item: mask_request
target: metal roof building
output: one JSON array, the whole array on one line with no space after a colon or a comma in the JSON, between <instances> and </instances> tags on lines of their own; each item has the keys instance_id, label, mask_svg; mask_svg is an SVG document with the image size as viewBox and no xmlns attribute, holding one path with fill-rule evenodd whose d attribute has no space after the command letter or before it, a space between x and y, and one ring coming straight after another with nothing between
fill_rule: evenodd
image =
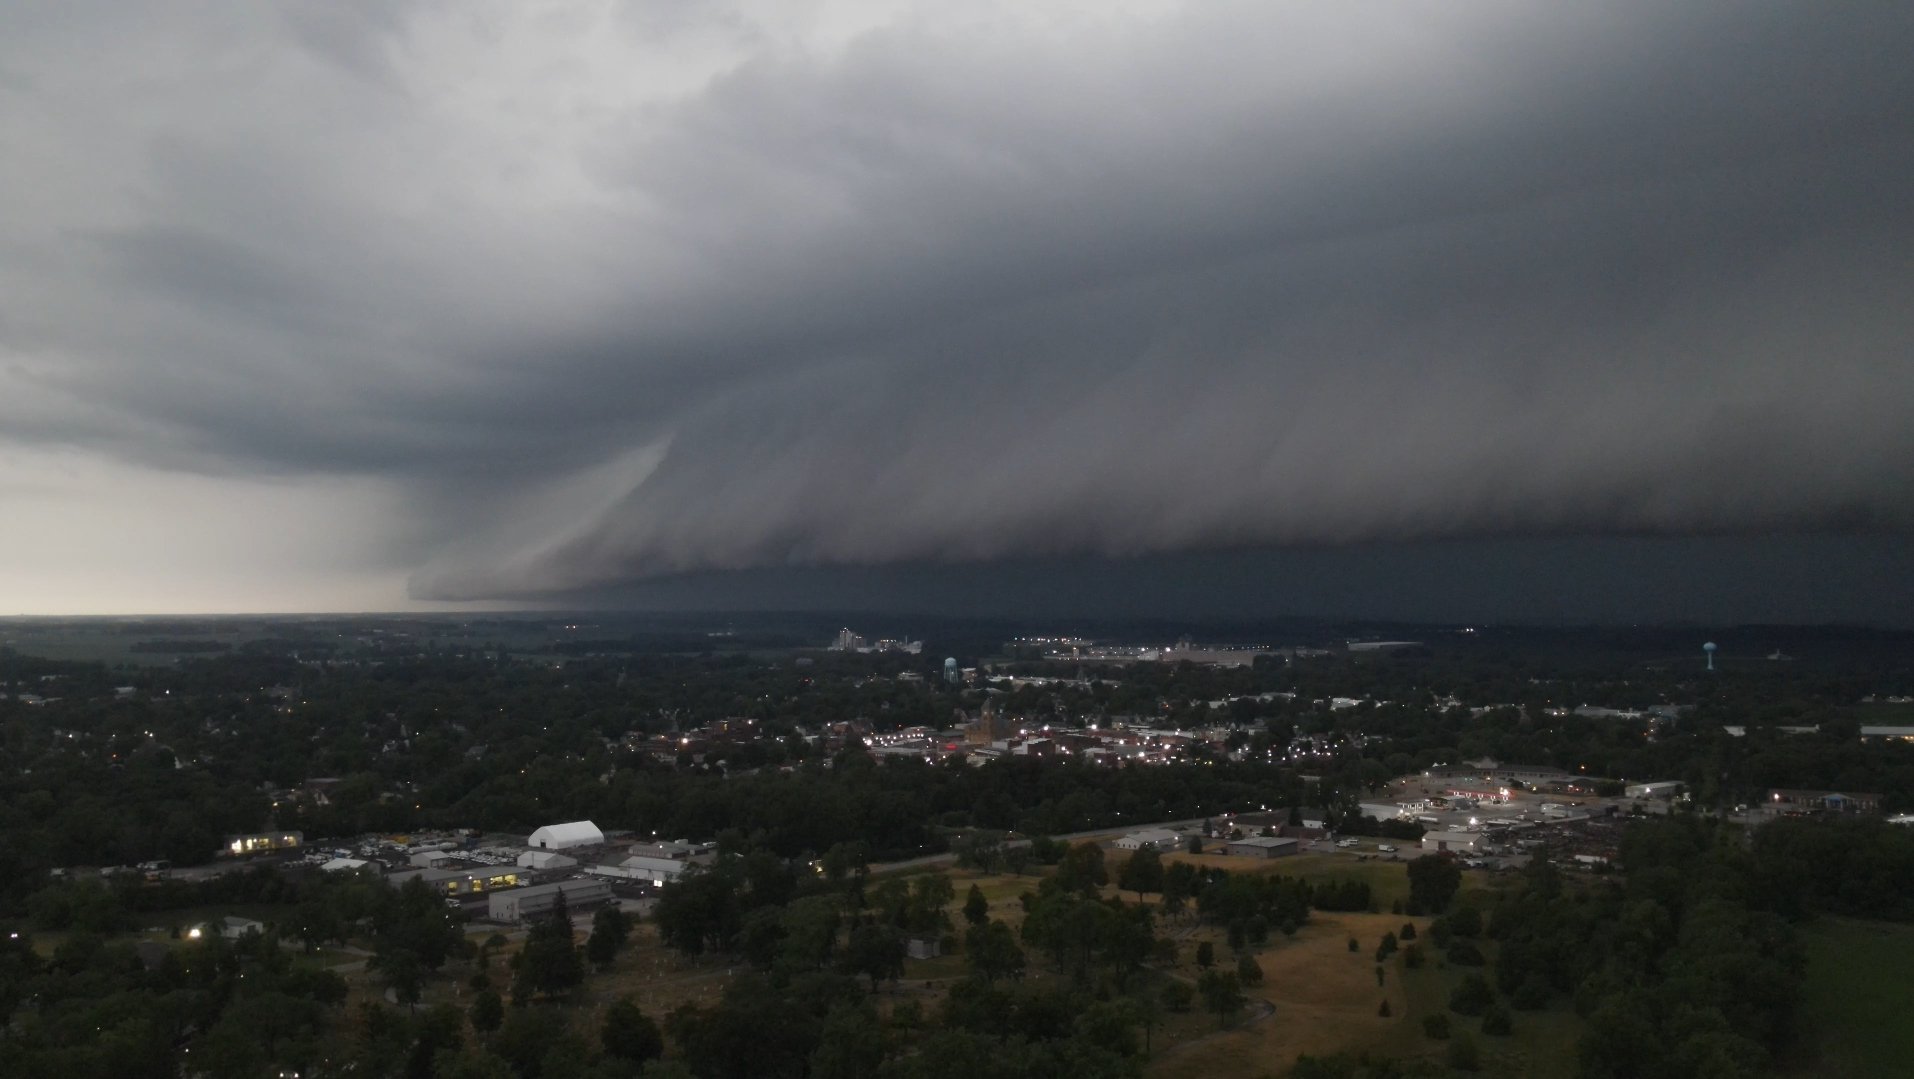
<instances>
[{"instance_id":1,"label":"metal roof building","mask_svg":"<svg viewBox=\"0 0 1914 1079\"><path fill-rule=\"evenodd\" d=\"M612 898L610 883L601 880L577 879L497 892L489 896L488 917L492 922L512 923L535 917L551 910L562 893L569 910L579 910L609 902Z\"/></svg>"},{"instance_id":2,"label":"metal roof building","mask_svg":"<svg viewBox=\"0 0 1914 1079\"><path fill-rule=\"evenodd\" d=\"M1297 854L1301 848L1299 840L1292 838L1254 836L1228 842L1225 849L1228 855L1269 858L1287 856Z\"/></svg>"},{"instance_id":3,"label":"metal roof building","mask_svg":"<svg viewBox=\"0 0 1914 1079\"><path fill-rule=\"evenodd\" d=\"M529 838L527 846L545 849L562 849L580 846L599 845L605 842L604 833L592 822L587 820L545 826L534 831Z\"/></svg>"}]
</instances>

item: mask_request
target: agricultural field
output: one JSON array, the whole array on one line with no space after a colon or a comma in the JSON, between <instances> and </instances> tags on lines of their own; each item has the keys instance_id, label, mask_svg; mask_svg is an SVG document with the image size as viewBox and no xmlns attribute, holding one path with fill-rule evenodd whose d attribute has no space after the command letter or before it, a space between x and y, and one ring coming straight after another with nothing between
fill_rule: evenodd
<instances>
[{"instance_id":1,"label":"agricultural field","mask_svg":"<svg viewBox=\"0 0 1914 1079\"><path fill-rule=\"evenodd\" d=\"M1907 1020L1914 1007L1914 926L1852 919L1825 919L1806 928L1803 935L1809 959L1801 1009L1804 1050L1792 1074L1800 1079L1866 1079L1904 1075L1914 1057L1914 1027Z\"/></svg>"}]
</instances>

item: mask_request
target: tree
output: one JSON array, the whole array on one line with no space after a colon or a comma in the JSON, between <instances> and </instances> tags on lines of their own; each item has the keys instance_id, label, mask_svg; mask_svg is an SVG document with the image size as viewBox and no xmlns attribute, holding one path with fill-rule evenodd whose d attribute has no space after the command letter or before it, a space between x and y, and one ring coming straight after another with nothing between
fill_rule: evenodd
<instances>
[{"instance_id":1,"label":"tree","mask_svg":"<svg viewBox=\"0 0 1914 1079\"><path fill-rule=\"evenodd\" d=\"M1076 1037L1089 1045L1124 1058L1136 1056L1140 1050L1134 1030L1143 1017L1137 1003L1122 997L1093 1004L1078 1017L1074 1026Z\"/></svg>"},{"instance_id":2,"label":"tree","mask_svg":"<svg viewBox=\"0 0 1914 1079\"><path fill-rule=\"evenodd\" d=\"M1198 943L1195 954L1195 961L1200 968L1207 970L1215 965L1215 950L1212 941L1205 940Z\"/></svg>"},{"instance_id":3,"label":"tree","mask_svg":"<svg viewBox=\"0 0 1914 1079\"><path fill-rule=\"evenodd\" d=\"M1217 1014L1220 1025L1227 1025L1230 1020L1243 1006L1245 1002L1237 976L1232 972L1207 971L1199 978L1198 991L1203 997L1207 1009Z\"/></svg>"},{"instance_id":4,"label":"tree","mask_svg":"<svg viewBox=\"0 0 1914 1079\"><path fill-rule=\"evenodd\" d=\"M550 911L533 919L523 948L514 959L514 1000L523 1000L537 994L555 995L567 992L583 982L585 972L583 961L573 939L573 926L561 891Z\"/></svg>"},{"instance_id":5,"label":"tree","mask_svg":"<svg viewBox=\"0 0 1914 1079\"><path fill-rule=\"evenodd\" d=\"M1399 939L1404 942L1410 941L1416 939L1417 935L1417 931L1414 923L1409 922L1405 922L1402 928L1397 935Z\"/></svg>"},{"instance_id":6,"label":"tree","mask_svg":"<svg viewBox=\"0 0 1914 1079\"><path fill-rule=\"evenodd\" d=\"M1408 863L1407 872L1410 884L1409 909L1412 914L1418 913L1437 914L1445 909L1461 885L1461 871L1454 859L1444 854L1436 854L1419 857Z\"/></svg>"},{"instance_id":7,"label":"tree","mask_svg":"<svg viewBox=\"0 0 1914 1079\"><path fill-rule=\"evenodd\" d=\"M482 1033L490 1033L498 1029L504 1018L503 1002L495 990L488 988L477 993L469 1010L469 1017L474 1029Z\"/></svg>"},{"instance_id":8,"label":"tree","mask_svg":"<svg viewBox=\"0 0 1914 1079\"><path fill-rule=\"evenodd\" d=\"M636 1003L627 998L620 998L606 1008L601 1028L601 1042L606 1053L622 1060L640 1064L661 1056L664 1049L663 1036L657 1024L643 1013Z\"/></svg>"},{"instance_id":9,"label":"tree","mask_svg":"<svg viewBox=\"0 0 1914 1079\"><path fill-rule=\"evenodd\" d=\"M630 931L630 919L623 909L614 903L601 908L595 912L593 919L593 934L604 932L612 942L614 954L628 942Z\"/></svg>"},{"instance_id":10,"label":"tree","mask_svg":"<svg viewBox=\"0 0 1914 1079\"><path fill-rule=\"evenodd\" d=\"M1450 965L1479 967L1484 965L1486 960L1482 952L1473 942L1465 940L1456 940L1446 949L1445 956Z\"/></svg>"},{"instance_id":11,"label":"tree","mask_svg":"<svg viewBox=\"0 0 1914 1079\"><path fill-rule=\"evenodd\" d=\"M615 938L600 927L595 927L586 941L585 954L594 967L601 971L609 968L615 960L618 947Z\"/></svg>"},{"instance_id":12,"label":"tree","mask_svg":"<svg viewBox=\"0 0 1914 1079\"><path fill-rule=\"evenodd\" d=\"M1480 1070L1481 1065L1480 1052L1476 1042L1467 1032L1463 1031L1457 1034L1450 1042L1445 1054L1445 1061L1450 1067L1461 1071L1472 1072Z\"/></svg>"},{"instance_id":13,"label":"tree","mask_svg":"<svg viewBox=\"0 0 1914 1079\"><path fill-rule=\"evenodd\" d=\"M1481 935L1483 927L1481 914L1474 906L1464 906L1457 910L1447 918L1450 931L1456 936L1468 938L1475 938Z\"/></svg>"},{"instance_id":14,"label":"tree","mask_svg":"<svg viewBox=\"0 0 1914 1079\"><path fill-rule=\"evenodd\" d=\"M1484 977L1476 972L1464 977L1450 994L1449 1003L1450 1010L1462 1015L1481 1016L1494 1000L1494 992Z\"/></svg>"},{"instance_id":15,"label":"tree","mask_svg":"<svg viewBox=\"0 0 1914 1079\"><path fill-rule=\"evenodd\" d=\"M1423 1027L1427 1037L1437 1040L1447 1040L1451 1034L1450 1021L1445 1013L1436 1013L1423 1017Z\"/></svg>"},{"instance_id":16,"label":"tree","mask_svg":"<svg viewBox=\"0 0 1914 1079\"><path fill-rule=\"evenodd\" d=\"M1026 958L1012 931L1001 922L989 921L967 930L965 941L966 962L973 973L988 982L1003 978L1022 978L1026 965Z\"/></svg>"},{"instance_id":17,"label":"tree","mask_svg":"<svg viewBox=\"0 0 1914 1079\"><path fill-rule=\"evenodd\" d=\"M861 1079L879 1072L888 1050L884 1033L875 1016L867 1006L839 1004L830 1009L824 1020L817 1046L810 1057L808 1074L814 1079Z\"/></svg>"},{"instance_id":18,"label":"tree","mask_svg":"<svg viewBox=\"0 0 1914 1079\"><path fill-rule=\"evenodd\" d=\"M973 926L980 926L989 920L989 902L979 886L973 883L968 890L963 910L966 920Z\"/></svg>"},{"instance_id":19,"label":"tree","mask_svg":"<svg viewBox=\"0 0 1914 1079\"><path fill-rule=\"evenodd\" d=\"M1060 861L1054 878L1059 887L1094 896L1109 880L1103 849L1093 842L1085 842L1069 847Z\"/></svg>"},{"instance_id":20,"label":"tree","mask_svg":"<svg viewBox=\"0 0 1914 1079\"><path fill-rule=\"evenodd\" d=\"M1118 887L1136 893L1140 902L1145 892L1162 892L1165 874L1161 857L1153 846L1144 846L1135 851L1124 864L1119 874Z\"/></svg>"},{"instance_id":21,"label":"tree","mask_svg":"<svg viewBox=\"0 0 1914 1079\"><path fill-rule=\"evenodd\" d=\"M902 976L906 949L904 938L895 928L887 925L865 925L857 928L851 933L844 955L844 966L848 972L868 976L873 992L880 981L897 979Z\"/></svg>"},{"instance_id":22,"label":"tree","mask_svg":"<svg viewBox=\"0 0 1914 1079\"><path fill-rule=\"evenodd\" d=\"M1188 983L1172 979L1164 984L1161 993L1163 1004L1166 1009L1175 1013L1185 1013L1191 1008L1195 992Z\"/></svg>"},{"instance_id":23,"label":"tree","mask_svg":"<svg viewBox=\"0 0 1914 1079\"><path fill-rule=\"evenodd\" d=\"M1383 961L1398 950L1397 938L1395 934L1386 932L1380 942L1376 955L1378 963Z\"/></svg>"},{"instance_id":24,"label":"tree","mask_svg":"<svg viewBox=\"0 0 1914 1079\"><path fill-rule=\"evenodd\" d=\"M1482 1028L1483 1033L1494 1036L1506 1036L1512 1033L1512 1019L1508 1009L1499 1004L1492 1004L1483 1013Z\"/></svg>"},{"instance_id":25,"label":"tree","mask_svg":"<svg viewBox=\"0 0 1914 1079\"><path fill-rule=\"evenodd\" d=\"M1249 986L1260 985L1264 979L1264 974L1260 966L1252 955L1244 954L1237 962L1237 975L1242 985Z\"/></svg>"},{"instance_id":26,"label":"tree","mask_svg":"<svg viewBox=\"0 0 1914 1079\"><path fill-rule=\"evenodd\" d=\"M1382 1018L1388 1018L1392 1016L1391 1006L1386 998L1381 1003L1378 1010L1378 1016Z\"/></svg>"}]
</instances>

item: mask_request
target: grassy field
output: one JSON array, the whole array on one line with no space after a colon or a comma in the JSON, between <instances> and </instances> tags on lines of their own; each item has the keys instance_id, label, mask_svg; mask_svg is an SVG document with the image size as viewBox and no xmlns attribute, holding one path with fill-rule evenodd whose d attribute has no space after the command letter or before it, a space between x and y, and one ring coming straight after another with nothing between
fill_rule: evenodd
<instances>
[{"instance_id":1,"label":"grassy field","mask_svg":"<svg viewBox=\"0 0 1914 1079\"><path fill-rule=\"evenodd\" d=\"M1844 919L1827 919L1810 926L1804 934L1808 952L1808 972L1801 1009L1805 1048L1793 1075L1806 1079L1872 1079L1908 1075L1914 1068L1914 1026L1907 1018L1914 1013L1914 935L1914 926Z\"/></svg>"}]
</instances>

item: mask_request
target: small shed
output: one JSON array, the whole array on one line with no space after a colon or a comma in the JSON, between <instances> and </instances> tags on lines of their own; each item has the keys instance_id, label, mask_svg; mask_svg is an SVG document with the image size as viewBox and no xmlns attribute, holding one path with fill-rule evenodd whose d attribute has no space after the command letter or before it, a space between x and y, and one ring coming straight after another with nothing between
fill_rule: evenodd
<instances>
[{"instance_id":1,"label":"small shed","mask_svg":"<svg viewBox=\"0 0 1914 1079\"><path fill-rule=\"evenodd\" d=\"M228 939L238 939L251 934L260 934L264 932L264 924L258 920L229 915L222 918L219 929L220 935Z\"/></svg>"}]
</instances>

